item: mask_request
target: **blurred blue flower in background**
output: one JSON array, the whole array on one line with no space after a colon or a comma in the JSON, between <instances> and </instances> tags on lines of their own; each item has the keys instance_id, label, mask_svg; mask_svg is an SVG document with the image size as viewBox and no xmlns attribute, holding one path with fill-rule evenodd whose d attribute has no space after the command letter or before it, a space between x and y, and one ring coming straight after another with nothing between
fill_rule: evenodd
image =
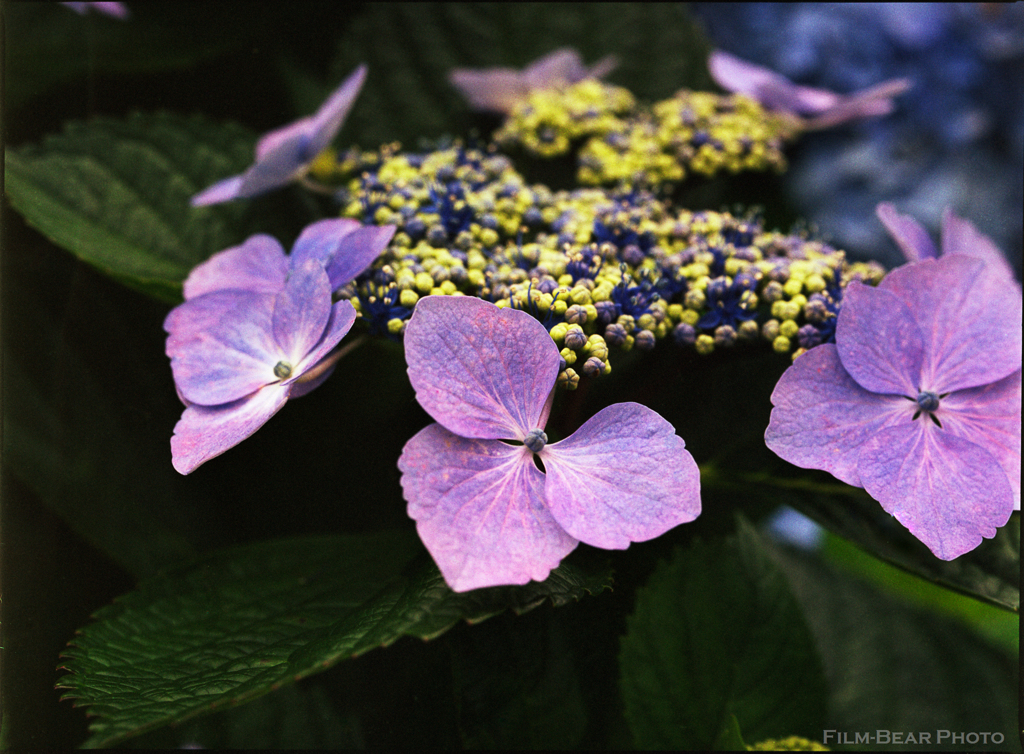
<instances>
[{"instance_id":1,"label":"blurred blue flower in background","mask_svg":"<svg viewBox=\"0 0 1024 754\"><path fill-rule=\"evenodd\" d=\"M893 114L826 133L807 135L793 153L787 181L793 206L837 245L860 257L870 257L894 267L902 258L873 214L875 204L886 200L919 219L936 234L946 205L975 220L981 231L994 239L1020 275L1024 185L1024 4L939 4L697 3L693 7L715 46L772 69L798 83L848 93L897 76L913 79L914 87L899 98Z\"/></svg>"}]
</instances>

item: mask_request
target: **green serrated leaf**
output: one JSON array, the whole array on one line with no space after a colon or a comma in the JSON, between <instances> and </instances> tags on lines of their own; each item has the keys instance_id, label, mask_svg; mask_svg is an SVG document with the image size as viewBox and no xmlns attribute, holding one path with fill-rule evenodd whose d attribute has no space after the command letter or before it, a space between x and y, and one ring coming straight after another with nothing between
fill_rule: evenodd
<instances>
[{"instance_id":1,"label":"green serrated leaf","mask_svg":"<svg viewBox=\"0 0 1024 754\"><path fill-rule=\"evenodd\" d=\"M672 561L660 565L645 588L639 590L635 612L628 621L620 652L621 687L629 722L639 748L710 749L734 714L746 737L753 740L796 734L818 735L825 717L825 683L813 639L780 569L771 561L750 525L742 525L736 538L713 544L695 543L687 549L677 549Z\"/></svg>"},{"instance_id":2,"label":"green serrated leaf","mask_svg":"<svg viewBox=\"0 0 1024 754\"><path fill-rule=\"evenodd\" d=\"M773 551L772 557L782 566L803 609L820 651L830 691L829 729L851 732L900 731L930 731L934 743L937 730L1002 732L1005 746L1020 752L1019 738L1015 733L1019 703L1017 661L1005 652L994 647L960 622L888 597L875 588L804 554Z\"/></svg>"},{"instance_id":3,"label":"green serrated leaf","mask_svg":"<svg viewBox=\"0 0 1024 754\"><path fill-rule=\"evenodd\" d=\"M239 127L216 125L198 116L186 118L169 114L146 115L134 114L125 120L103 119L68 124L62 134L46 137L41 144L9 149L6 153L5 177L7 196L26 221L54 242L109 275L130 286L167 301L180 301L180 285L192 267L216 252L243 240L246 206L235 202L196 210L189 203L191 196L215 181L244 169L252 160L254 137Z\"/></svg>"},{"instance_id":4,"label":"green serrated leaf","mask_svg":"<svg viewBox=\"0 0 1024 754\"><path fill-rule=\"evenodd\" d=\"M477 621L506 609L524 609L547 597L557 604L608 587L609 573L585 574L564 564L548 582L520 587L501 587L460 594L451 592L411 531L285 540L220 550L185 568L152 579L106 608L68 646L64 668L71 672L59 683L79 705L88 705L95 717L87 747L108 746L151 729L248 700L407 635L430 639L460 620Z\"/></svg>"}]
</instances>

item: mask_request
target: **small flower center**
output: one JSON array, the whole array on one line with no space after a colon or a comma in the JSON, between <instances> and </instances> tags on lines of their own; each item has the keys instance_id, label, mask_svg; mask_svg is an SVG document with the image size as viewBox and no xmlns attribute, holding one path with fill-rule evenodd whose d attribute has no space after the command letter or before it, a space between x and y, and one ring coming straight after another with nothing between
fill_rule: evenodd
<instances>
[{"instance_id":1,"label":"small flower center","mask_svg":"<svg viewBox=\"0 0 1024 754\"><path fill-rule=\"evenodd\" d=\"M916 402L920 410L930 413L934 412L939 408L940 402L939 397L936 393L929 391L921 391L917 397Z\"/></svg>"},{"instance_id":2,"label":"small flower center","mask_svg":"<svg viewBox=\"0 0 1024 754\"><path fill-rule=\"evenodd\" d=\"M280 361L274 366L273 371L276 377L280 379L286 379L292 374L292 366L288 363L284 361Z\"/></svg>"},{"instance_id":3,"label":"small flower center","mask_svg":"<svg viewBox=\"0 0 1024 754\"><path fill-rule=\"evenodd\" d=\"M530 431L524 439L523 444L530 450L535 453L539 453L543 448L547 442L547 435L540 429L535 429Z\"/></svg>"}]
</instances>

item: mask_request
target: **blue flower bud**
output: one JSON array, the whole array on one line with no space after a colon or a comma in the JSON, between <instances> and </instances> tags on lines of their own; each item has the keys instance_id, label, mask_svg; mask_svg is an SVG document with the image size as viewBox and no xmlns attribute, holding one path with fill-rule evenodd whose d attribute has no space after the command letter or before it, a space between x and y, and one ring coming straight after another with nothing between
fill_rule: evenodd
<instances>
[{"instance_id":1,"label":"blue flower bud","mask_svg":"<svg viewBox=\"0 0 1024 754\"><path fill-rule=\"evenodd\" d=\"M540 429L532 429L524 439L524 445L530 450L535 453L539 453L548 441L547 435Z\"/></svg>"},{"instance_id":2,"label":"blue flower bud","mask_svg":"<svg viewBox=\"0 0 1024 754\"><path fill-rule=\"evenodd\" d=\"M936 393L929 391L921 391L916 399L916 403L921 410L931 413L935 412L939 408L940 402L939 397Z\"/></svg>"},{"instance_id":3,"label":"blue flower bud","mask_svg":"<svg viewBox=\"0 0 1024 754\"><path fill-rule=\"evenodd\" d=\"M656 338L654 332L647 330L642 330L635 335L635 344L638 349L643 350L649 350L653 349L656 343Z\"/></svg>"},{"instance_id":4,"label":"blue flower bud","mask_svg":"<svg viewBox=\"0 0 1024 754\"><path fill-rule=\"evenodd\" d=\"M673 330L673 336L675 341L680 345L693 345L696 341L697 334L695 328L691 325L680 321Z\"/></svg>"},{"instance_id":5,"label":"blue flower bud","mask_svg":"<svg viewBox=\"0 0 1024 754\"><path fill-rule=\"evenodd\" d=\"M597 377L603 373L605 366L604 362L600 359L596 357L592 357L587 359L583 366L583 371L586 376L591 377Z\"/></svg>"},{"instance_id":6,"label":"blue flower bud","mask_svg":"<svg viewBox=\"0 0 1024 754\"><path fill-rule=\"evenodd\" d=\"M619 347L623 345L626 341L628 334L624 327L616 323L608 325L605 329L604 336L606 342L611 345Z\"/></svg>"}]
</instances>

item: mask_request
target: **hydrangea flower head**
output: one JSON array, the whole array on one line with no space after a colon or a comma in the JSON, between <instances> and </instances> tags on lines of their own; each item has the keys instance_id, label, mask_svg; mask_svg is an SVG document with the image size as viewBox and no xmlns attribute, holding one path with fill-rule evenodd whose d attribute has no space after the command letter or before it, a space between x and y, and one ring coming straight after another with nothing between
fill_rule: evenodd
<instances>
[{"instance_id":1,"label":"hydrangea flower head","mask_svg":"<svg viewBox=\"0 0 1024 754\"><path fill-rule=\"evenodd\" d=\"M172 464L184 475L250 436L283 407L288 399L309 393L329 376L342 352L333 350L355 322L356 311L348 301L332 302L332 292L359 274L379 255L394 233L394 226L364 229L352 220L324 220L309 226L299 237L289 258L276 240L266 235L251 236L244 244L221 252L194 269L185 283L185 302L170 312L164 324L176 389L186 408L171 440Z\"/></svg>"},{"instance_id":2,"label":"hydrangea flower head","mask_svg":"<svg viewBox=\"0 0 1024 754\"><path fill-rule=\"evenodd\" d=\"M842 481L863 488L937 556L946 561L972 550L1006 523L1020 497L1021 296L995 266L965 254L950 254L938 259L926 259L895 269L875 288L854 281L848 285L837 322L836 343L817 346L798 358L781 378L772 395L773 410L765 438L769 448L796 466L826 470Z\"/></svg>"},{"instance_id":3,"label":"hydrangea flower head","mask_svg":"<svg viewBox=\"0 0 1024 754\"><path fill-rule=\"evenodd\" d=\"M561 48L535 61L521 71L505 67L496 67L484 69L453 69L449 75L449 80L468 101L472 109L494 111L508 114L533 90L543 89L569 85L588 78L601 78L616 67L617 61L614 56L607 56L588 68L583 63L577 51L570 48Z\"/></svg>"},{"instance_id":4,"label":"hydrangea flower head","mask_svg":"<svg viewBox=\"0 0 1024 754\"><path fill-rule=\"evenodd\" d=\"M476 298L431 296L419 301L404 334L409 376L419 402L436 421L407 442L399 462L409 516L417 521L417 531L451 588L456 591L541 580L581 541L604 549L624 549L632 542L654 538L679 524L694 520L700 512L699 469L670 424L656 413L636 403L615 404L600 411L566 439L549 444L544 431L560 366L559 351L542 325L524 311L500 308Z\"/></svg>"},{"instance_id":5,"label":"hydrangea flower head","mask_svg":"<svg viewBox=\"0 0 1024 754\"><path fill-rule=\"evenodd\" d=\"M341 127L365 80L368 68L361 64L328 98L316 113L265 135L256 143L256 162L243 173L218 182L193 197L190 203L197 208L238 198L248 198L284 185L304 175L313 161L331 142Z\"/></svg>"},{"instance_id":6,"label":"hydrangea flower head","mask_svg":"<svg viewBox=\"0 0 1024 754\"><path fill-rule=\"evenodd\" d=\"M724 89L749 96L768 109L788 113L800 119L802 127L809 130L829 128L851 120L886 115L894 109L893 98L911 87L910 80L894 79L849 95L840 95L827 90L798 85L776 72L741 59L721 50L716 50L709 56L708 67L713 79Z\"/></svg>"}]
</instances>

